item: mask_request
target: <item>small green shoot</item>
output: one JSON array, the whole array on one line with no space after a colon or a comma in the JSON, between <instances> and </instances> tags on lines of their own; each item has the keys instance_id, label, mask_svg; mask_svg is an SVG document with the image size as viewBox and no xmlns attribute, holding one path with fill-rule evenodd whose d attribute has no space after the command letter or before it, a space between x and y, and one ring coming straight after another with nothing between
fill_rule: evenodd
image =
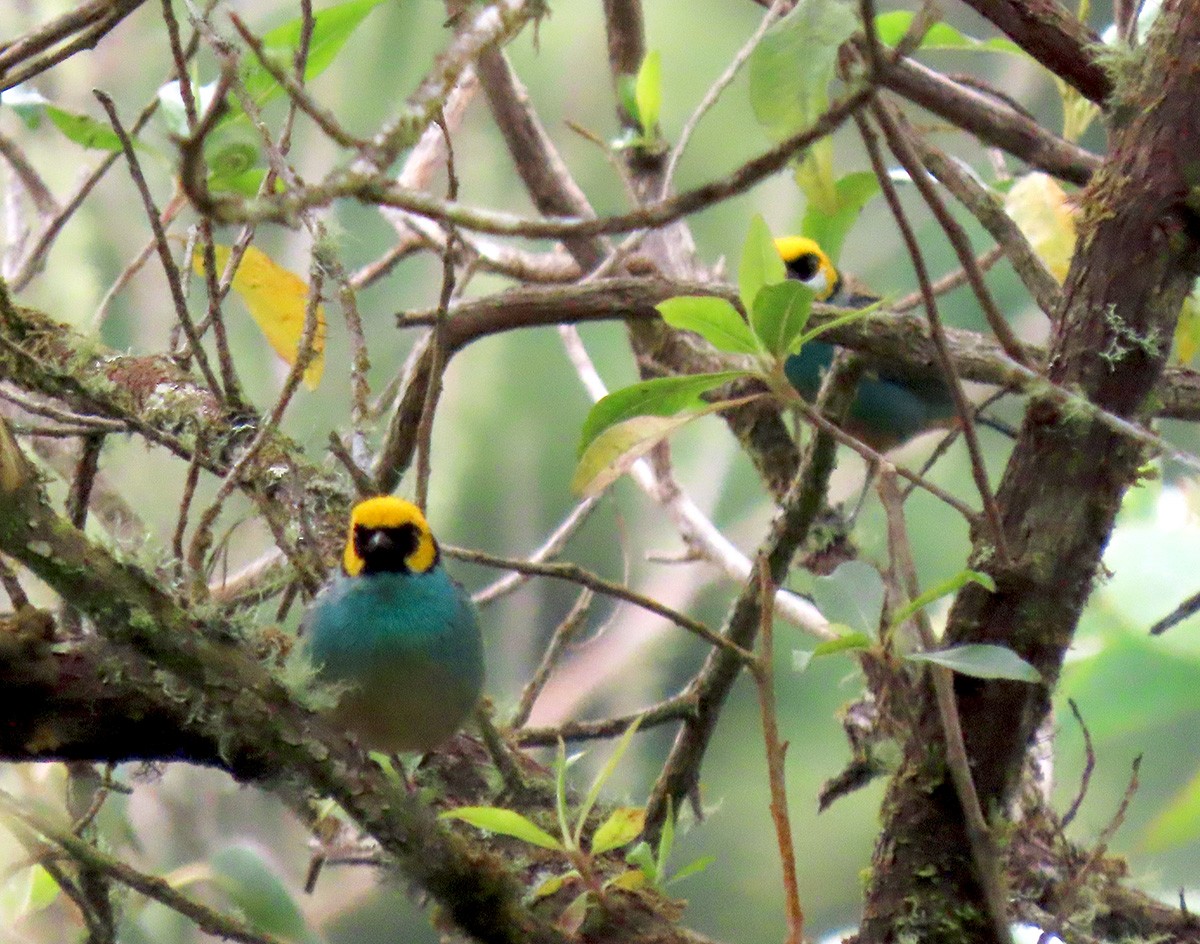
<instances>
[{"instance_id":1,"label":"small green shoot","mask_svg":"<svg viewBox=\"0 0 1200 944\"><path fill-rule=\"evenodd\" d=\"M623 75L618 82L618 96L623 109L637 124L637 129L628 129L625 135L612 143L615 150L634 148L658 152L665 146L659 135L658 126L661 114L662 98L662 70L661 55L658 50L651 50L645 56L636 76Z\"/></svg>"},{"instance_id":2,"label":"small green shoot","mask_svg":"<svg viewBox=\"0 0 1200 944\"><path fill-rule=\"evenodd\" d=\"M654 852L648 842L644 841L637 844L626 856L626 861L635 866L641 877L639 884L643 884L662 892L668 886L703 871L715 860L715 856L704 856L692 861L677 872L669 875L667 868L675 837L675 819L670 799L668 797L668 809L663 825L657 852Z\"/></svg>"},{"instance_id":3,"label":"small green shoot","mask_svg":"<svg viewBox=\"0 0 1200 944\"><path fill-rule=\"evenodd\" d=\"M567 791L567 772L583 755L567 755L564 743L560 740L554 764L555 788L555 816L559 835L555 836L516 811L490 806L462 807L439 814L441 819L457 819L493 833L514 838L539 848L561 853L569 864L569 869L542 882L535 891L535 897L545 897L556 893L571 881L581 881L585 888L559 916L559 927L577 929L586 915L587 908L594 901L602 899L608 888L630 888L624 873L602 882L595 868L595 857L628 845L642 833L645 823L645 809L641 807L619 807L613 810L591 835L590 842L585 842L583 834L589 817L605 785L611 778L626 753L641 722L640 716L629 726L596 776L578 807L572 810Z\"/></svg>"},{"instance_id":4,"label":"small green shoot","mask_svg":"<svg viewBox=\"0 0 1200 944\"><path fill-rule=\"evenodd\" d=\"M942 598L953 594L969 583L976 583L991 592L995 592L995 584L991 577L984 573L968 569L964 569L950 578L928 589L899 610L892 618L892 628L896 628L918 611Z\"/></svg>"}]
</instances>

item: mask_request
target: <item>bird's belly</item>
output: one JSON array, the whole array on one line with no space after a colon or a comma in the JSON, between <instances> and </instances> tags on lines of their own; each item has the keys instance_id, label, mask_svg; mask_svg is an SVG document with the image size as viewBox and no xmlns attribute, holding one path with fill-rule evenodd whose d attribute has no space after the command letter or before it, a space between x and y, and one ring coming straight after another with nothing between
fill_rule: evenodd
<instances>
[{"instance_id":1,"label":"bird's belly","mask_svg":"<svg viewBox=\"0 0 1200 944\"><path fill-rule=\"evenodd\" d=\"M409 658L403 662L382 665L356 677L356 683L342 695L334 712L334 720L356 734L365 748L388 752L427 751L444 742L462 726L478 699L479 687L453 668L426 660Z\"/></svg>"}]
</instances>

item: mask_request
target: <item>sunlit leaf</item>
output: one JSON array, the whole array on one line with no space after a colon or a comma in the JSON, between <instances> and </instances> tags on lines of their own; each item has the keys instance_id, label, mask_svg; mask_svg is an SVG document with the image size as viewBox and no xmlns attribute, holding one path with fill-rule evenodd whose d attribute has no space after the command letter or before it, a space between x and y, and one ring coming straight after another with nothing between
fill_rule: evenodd
<instances>
[{"instance_id":1,"label":"sunlit leaf","mask_svg":"<svg viewBox=\"0 0 1200 944\"><path fill-rule=\"evenodd\" d=\"M1033 172L1019 179L1005 195L1005 208L1052 275L1061 283L1066 277L1075 246L1075 207L1056 180L1041 172Z\"/></svg>"},{"instance_id":2,"label":"sunlit leaf","mask_svg":"<svg viewBox=\"0 0 1200 944\"><path fill-rule=\"evenodd\" d=\"M791 12L771 28L751 56L749 63L750 100L756 118L772 138L781 140L810 126L826 109L829 102L828 87L835 74L838 47L856 31L857 23L853 8L840 0L802 0ZM831 142L827 137L807 151L797 170L797 180L811 203L815 202L827 214L837 210Z\"/></svg>"},{"instance_id":3,"label":"sunlit leaf","mask_svg":"<svg viewBox=\"0 0 1200 944\"><path fill-rule=\"evenodd\" d=\"M861 560L852 560L840 564L831 575L816 578L813 583L812 596L819 610L830 622L843 624L852 630L874 638L878 631L884 596L883 582L878 570Z\"/></svg>"},{"instance_id":4,"label":"sunlit leaf","mask_svg":"<svg viewBox=\"0 0 1200 944\"><path fill-rule=\"evenodd\" d=\"M72 113L53 105L46 105L45 112L51 122L70 140L86 148L120 153L123 149L120 139L110 126L86 115Z\"/></svg>"},{"instance_id":5,"label":"sunlit leaf","mask_svg":"<svg viewBox=\"0 0 1200 944\"><path fill-rule=\"evenodd\" d=\"M591 843L591 853L600 854L623 846L634 840L644 830L646 810L642 807L619 807L613 811L605 821L594 833Z\"/></svg>"},{"instance_id":6,"label":"sunlit leaf","mask_svg":"<svg viewBox=\"0 0 1200 944\"><path fill-rule=\"evenodd\" d=\"M661 301L656 307L666 323L675 328L694 331L699 334L720 351L745 354L761 354L761 349L753 332L734 306L724 299L711 296L682 296Z\"/></svg>"},{"instance_id":7,"label":"sunlit leaf","mask_svg":"<svg viewBox=\"0 0 1200 944\"><path fill-rule=\"evenodd\" d=\"M581 432L579 452L583 452L596 437L615 424L636 416L650 415L669 416L686 409L703 406L700 395L714 388L746 376L746 371L728 371L716 373L662 377L640 382L614 391L601 399L594 405L585 419Z\"/></svg>"},{"instance_id":8,"label":"sunlit leaf","mask_svg":"<svg viewBox=\"0 0 1200 944\"><path fill-rule=\"evenodd\" d=\"M576 846L579 844L584 824L604 785L611 777L627 751L642 721L640 714L628 727L601 768L596 774L580 808L575 835Z\"/></svg>"},{"instance_id":9,"label":"sunlit leaf","mask_svg":"<svg viewBox=\"0 0 1200 944\"><path fill-rule=\"evenodd\" d=\"M277 264L261 250L251 245L246 251L232 281L232 288L241 298L276 354L289 364L295 363L304 331L308 293L308 284L298 276ZM317 327L313 342L314 356L304 372L304 383L311 389L317 389L323 373L326 324L323 305L318 305L316 311ZM217 244L214 248L217 277L221 275L231 256L231 247ZM204 270L203 253L197 249L193 259L195 270L201 274Z\"/></svg>"},{"instance_id":10,"label":"sunlit leaf","mask_svg":"<svg viewBox=\"0 0 1200 944\"><path fill-rule=\"evenodd\" d=\"M48 100L33 88L22 84L0 92L0 105L10 108L14 111L29 130L36 130L40 125Z\"/></svg>"},{"instance_id":11,"label":"sunlit leaf","mask_svg":"<svg viewBox=\"0 0 1200 944\"><path fill-rule=\"evenodd\" d=\"M991 592L995 591L995 582L988 574L968 569L964 570L926 590L899 610L892 618L892 625L897 626L921 609L942 598L953 594L969 583L979 584Z\"/></svg>"},{"instance_id":12,"label":"sunlit leaf","mask_svg":"<svg viewBox=\"0 0 1200 944\"><path fill-rule=\"evenodd\" d=\"M848 632L835 639L823 641L815 646L812 653L814 658L843 652L870 648L873 642L872 637L860 632Z\"/></svg>"},{"instance_id":13,"label":"sunlit leaf","mask_svg":"<svg viewBox=\"0 0 1200 944\"><path fill-rule=\"evenodd\" d=\"M627 472L636 460L647 454L657 443L675 431L703 414L699 412L688 412L668 417L650 416L637 416L609 427L588 445L577 464L571 483L571 489L577 496L588 497L600 494L611 484Z\"/></svg>"},{"instance_id":14,"label":"sunlit leaf","mask_svg":"<svg viewBox=\"0 0 1200 944\"><path fill-rule=\"evenodd\" d=\"M375 7L381 4L384 0L350 0L316 12L313 18L313 27L305 70L305 81L315 78L331 64L349 37ZM262 39L265 52L286 71L292 71L292 61L299 46L303 19L298 17L264 34ZM248 54L242 58L242 80L248 92L260 105L283 90L255 56Z\"/></svg>"},{"instance_id":15,"label":"sunlit leaf","mask_svg":"<svg viewBox=\"0 0 1200 944\"><path fill-rule=\"evenodd\" d=\"M919 47L926 50L970 50L1000 52L1027 57L1026 53L1012 41L1004 38L977 39L964 34L943 22L938 22L929 27ZM910 11L899 10L878 14L875 19L876 31L880 41L894 47L905 35L914 17Z\"/></svg>"},{"instance_id":16,"label":"sunlit leaf","mask_svg":"<svg viewBox=\"0 0 1200 944\"><path fill-rule=\"evenodd\" d=\"M469 806L456 808L439 814L440 819L458 819L485 830L518 839L538 847L559 851L564 848L560 841L519 813L505 808L485 806Z\"/></svg>"},{"instance_id":17,"label":"sunlit leaf","mask_svg":"<svg viewBox=\"0 0 1200 944\"><path fill-rule=\"evenodd\" d=\"M624 857L628 863L637 867L644 874L649 884L654 884L658 881L659 873L656 867L655 858L648 842L642 841L636 844ZM664 820L664 826L669 819Z\"/></svg>"},{"instance_id":18,"label":"sunlit leaf","mask_svg":"<svg viewBox=\"0 0 1200 944\"><path fill-rule=\"evenodd\" d=\"M784 282L787 277L786 267L768 227L760 214L754 214L751 218L743 248L738 271L739 296L745 311L751 313L761 289L766 286Z\"/></svg>"},{"instance_id":19,"label":"sunlit leaf","mask_svg":"<svg viewBox=\"0 0 1200 944\"><path fill-rule=\"evenodd\" d=\"M1200 303L1194 293L1186 298L1182 307L1176 329L1174 341L1175 349L1175 357L1178 363L1188 365L1193 363L1200 349Z\"/></svg>"},{"instance_id":20,"label":"sunlit leaf","mask_svg":"<svg viewBox=\"0 0 1200 944\"><path fill-rule=\"evenodd\" d=\"M879 299L863 307L847 313L815 327L805 332L792 343L789 353L797 353L804 344L825 333L866 317L881 307L884 303L884 299Z\"/></svg>"},{"instance_id":21,"label":"sunlit leaf","mask_svg":"<svg viewBox=\"0 0 1200 944\"><path fill-rule=\"evenodd\" d=\"M990 644L967 644L934 651L907 654L906 658L912 661L935 663L963 675L988 679L1005 679L1034 683L1042 682L1041 674L1029 663L1007 647Z\"/></svg>"},{"instance_id":22,"label":"sunlit leaf","mask_svg":"<svg viewBox=\"0 0 1200 944\"><path fill-rule=\"evenodd\" d=\"M717 858L715 855L705 855L694 860L680 869L668 878L663 884L670 885L706 870Z\"/></svg>"},{"instance_id":23,"label":"sunlit leaf","mask_svg":"<svg viewBox=\"0 0 1200 944\"><path fill-rule=\"evenodd\" d=\"M873 173L866 171L848 173L837 180L835 185L836 209L832 212L826 212L814 203L809 203L802 221L801 234L815 240L835 264L838 262L845 239L867 202L880 192L879 182Z\"/></svg>"},{"instance_id":24,"label":"sunlit leaf","mask_svg":"<svg viewBox=\"0 0 1200 944\"><path fill-rule=\"evenodd\" d=\"M782 357L803 332L808 322L815 294L813 289L796 280L790 280L764 286L759 292L754 302L751 317L751 321L756 334L765 348L772 354Z\"/></svg>"},{"instance_id":25,"label":"sunlit leaf","mask_svg":"<svg viewBox=\"0 0 1200 944\"><path fill-rule=\"evenodd\" d=\"M232 901L250 924L257 929L292 941L319 942L319 938L307 925L300 909L284 884L260 852L252 847L239 845L226 848L211 858L212 879Z\"/></svg>"},{"instance_id":26,"label":"sunlit leaf","mask_svg":"<svg viewBox=\"0 0 1200 944\"><path fill-rule=\"evenodd\" d=\"M825 109L828 103L828 86L835 74L837 51L841 44L855 32L857 24L853 7L838 0L802 0L793 10L770 29L749 60L750 98L755 117L773 138L783 139L808 127Z\"/></svg>"},{"instance_id":27,"label":"sunlit leaf","mask_svg":"<svg viewBox=\"0 0 1200 944\"><path fill-rule=\"evenodd\" d=\"M550 876L537 885L530 894L534 900L555 895L568 881L578 878L580 873L573 869L563 874Z\"/></svg>"},{"instance_id":28,"label":"sunlit leaf","mask_svg":"<svg viewBox=\"0 0 1200 944\"><path fill-rule=\"evenodd\" d=\"M637 75L634 88L634 98L637 110L636 114L643 134L647 138L652 138L659 121L662 99L661 56L658 50L652 50L646 54Z\"/></svg>"},{"instance_id":29,"label":"sunlit leaf","mask_svg":"<svg viewBox=\"0 0 1200 944\"><path fill-rule=\"evenodd\" d=\"M636 891L647 886L649 879L640 868L623 871L605 883L606 887L622 889L628 891Z\"/></svg>"}]
</instances>

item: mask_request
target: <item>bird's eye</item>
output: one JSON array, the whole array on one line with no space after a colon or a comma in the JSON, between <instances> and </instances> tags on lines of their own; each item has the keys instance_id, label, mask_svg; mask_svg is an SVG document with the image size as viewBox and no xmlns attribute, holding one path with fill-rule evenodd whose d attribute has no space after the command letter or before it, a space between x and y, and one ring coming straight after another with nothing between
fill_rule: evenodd
<instances>
[{"instance_id":1,"label":"bird's eye","mask_svg":"<svg viewBox=\"0 0 1200 944\"><path fill-rule=\"evenodd\" d=\"M806 253L793 260L788 266L792 273L797 279L807 282L816 276L820 269L820 259L815 253Z\"/></svg>"}]
</instances>

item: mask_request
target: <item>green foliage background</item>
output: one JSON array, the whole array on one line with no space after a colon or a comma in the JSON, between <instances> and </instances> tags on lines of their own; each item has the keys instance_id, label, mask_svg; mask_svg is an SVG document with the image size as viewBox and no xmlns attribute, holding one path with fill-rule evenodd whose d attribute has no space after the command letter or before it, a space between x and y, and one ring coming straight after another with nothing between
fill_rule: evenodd
<instances>
[{"instance_id":1,"label":"green foliage background","mask_svg":"<svg viewBox=\"0 0 1200 944\"><path fill-rule=\"evenodd\" d=\"M1074 832L1093 836L1113 815L1135 754L1145 753L1141 789L1114 844L1149 885L1169 890L1190 883L1199 863L1200 813L1183 812L1152 849L1144 842L1149 824L1196 773L1200 622L1194 618L1159 640L1146 637L1147 626L1194 590L1200 551L1200 489L1175 478L1169 497L1153 482L1130 497L1077 647L1061 692L1076 699L1095 739L1097 771ZM442 541L509 555L528 554L575 504L568 490L579 426L590 405L550 328L486 339L454 358L436 428L430 517ZM816 815L815 793L848 759L836 712L862 688L853 663L846 656L817 660L801 675L791 671L788 650L813 644L781 626L778 692L804 904L814 931L853 923L877 825L879 783ZM683 885L689 923L726 941L776 941L782 925L777 855L771 831L757 708L749 684L742 684L704 767L703 798L710 815L680 840L675 865L715 852L717 863ZM215 852L231 846L254 848L296 894L309 858L303 831L268 797L212 772L175 768L155 773L122 771L138 789L106 806L102 824L114 850L156 873L207 866ZM554 4L552 16L508 51L570 168L601 214L626 208L620 183L601 150L564 127L569 119L608 139L617 133L605 55L601 5L576 1ZM705 655L694 639L603 601L592 621L604 630L578 649L546 699L556 710L589 716L643 705L673 691ZM430 0L382 3L313 88L348 126L364 134L394 113L443 42L444 9ZM567 557L659 596L716 626L735 590L699 565L648 563L646 555L680 550L669 521L627 482L621 482L568 549ZM118 167L73 221L43 274L20 299L85 328L108 286L149 235L126 173ZM694 1L658 0L646 5L648 44L663 53L663 135L673 141L687 115L757 23L762 10L750 3L703 3L703 28ZM95 50L38 79L39 91L64 107L100 116L89 89L106 88L127 116L151 98L170 68L156 4L148 4ZM709 418L672 443L680 480L744 549L754 548L772 512L762 487L720 422ZM390 883L376 889L367 870L332 870L302 907L311 925L334 942L436 939L426 921ZM512 705L547 637L574 599L570 587L537 581L484 612L490 693L502 712ZM397 372L417 335L395 331L393 314L435 305L441 272L437 259L413 257L361 295L377 391ZM794 182L782 175L690 220L703 261L736 260L750 215L761 211L776 233L796 228L804 206ZM721 175L769 144L752 117L742 75L703 122L679 170L680 190ZM480 96L454 143L464 202L518 212L530 210ZM159 554L168 546L185 469L161 453L127 441L109 446L104 466L158 530ZM316 393L301 391L284 424L318 456L330 430L346 427L349 397L347 332L332 304L325 381ZM161 271L151 263L114 302L98 336L110 346L148 352L164 347L171 315ZM901 295L915 285L893 226L876 200L849 238L841 264L881 292ZM961 570L968 545L965 527L954 514L919 492L906 507L925 585ZM940 69L983 69L1052 127L1059 122L1055 86L1031 64L996 54L936 53L927 58ZM373 210L346 203L330 214L332 235L350 270L385 252L394 234ZM231 323L237 367L255 404L269 404L284 373L248 317ZM620 324L584 327L583 336L611 388L636 379ZM643 736L618 775L628 800L642 801L670 739L659 730ZM25 138L35 159L60 152L51 175L54 186L68 189L80 164L94 160L47 124ZM1039 337L1046 328L1003 265L989 276L1001 307L1025 337ZM129 941L190 941L196 932L156 905L130 923ZM1063 805L1075 792L1082 763L1081 736L1061 711L1057 776ZM62 792L61 770L5 768L0 785L53 796ZM294 232L264 228L258 245L301 272L309 249ZM14 36L67 4L34 2L0 11L0 36ZM229 567L251 560L268 546L269 536L249 520L231 536ZM882 513L872 500L855 534L868 560L884 559ZM315 177L335 158L329 146L303 128L295 159ZM956 447L932 476L964 497L972 494L965 455ZM934 272L953 269L952 256L909 193ZM962 289L946 298L943 315L956 326L981 326L976 302ZM32 940L67 933L65 912L51 908L24 924ZM296 15L282 4L242 4L241 11L257 30ZM847 134L835 143L840 173L866 167L854 138ZM844 497L857 491L862 468L844 455L835 487ZM145 159L160 204L172 191L169 163ZM998 476L1008 445L985 432L991 467ZM988 166L973 144L945 137L985 175ZM459 565L453 569L472 588L495 575ZM24 880L18 872L0 892L10 910ZM483 275L469 289L478 295L502 288L500 280ZM904 457L918 463L932 447L928 439L906 448ZM160 126L145 137L169 156L173 151ZM20 853L0 834L0 861ZM0 126L16 134L16 118L0 109ZM977 23L958 16L956 26L988 36ZM1176 429L1181 443L1197 447L1196 432ZM195 888L221 901L216 885L202 880ZM213 78L212 63L202 56L201 80Z\"/></svg>"}]
</instances>

